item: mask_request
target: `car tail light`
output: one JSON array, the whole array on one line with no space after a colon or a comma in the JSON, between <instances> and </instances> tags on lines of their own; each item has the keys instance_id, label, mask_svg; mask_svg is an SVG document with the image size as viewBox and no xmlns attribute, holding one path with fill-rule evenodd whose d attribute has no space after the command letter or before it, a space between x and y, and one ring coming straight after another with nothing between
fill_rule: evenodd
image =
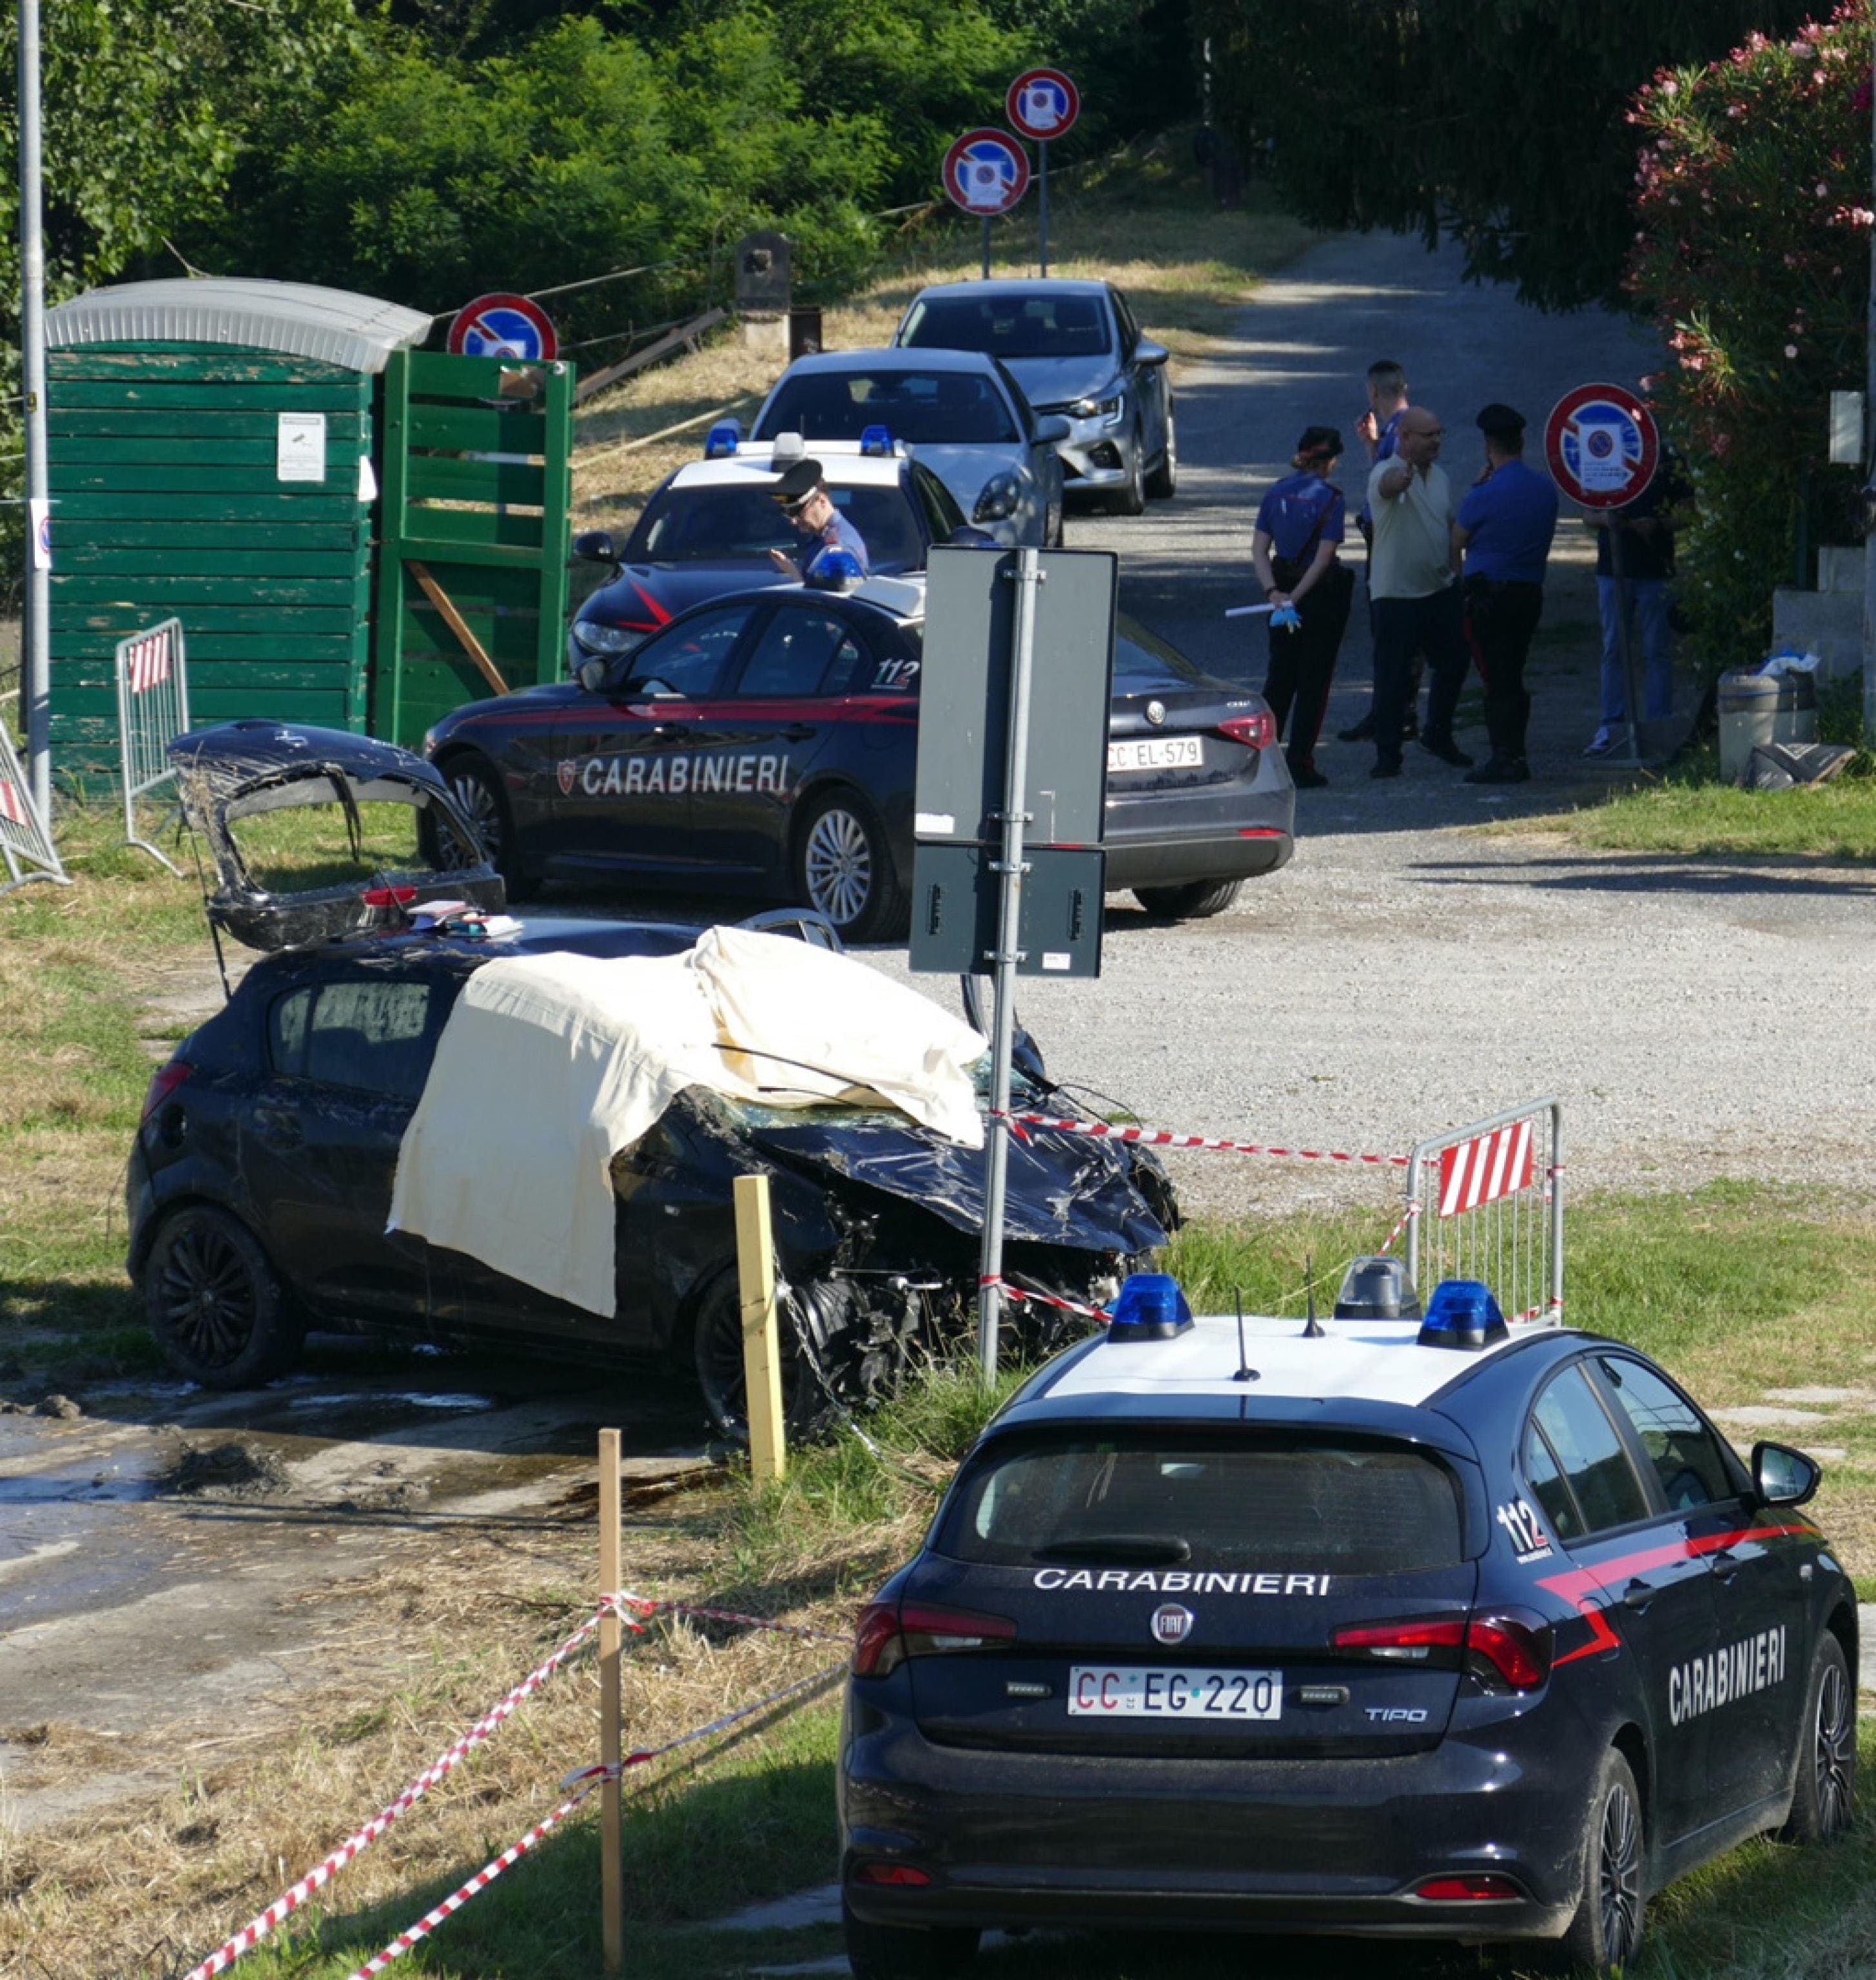
<instances>
[{"instance_id":1,"label":"car tail light","mask_svg":"<svg viewBox=\"0 0 1876 1980\"><path fill-rule=\"evenodd\" d=\"M407 908L417 900L418 890L414 886L387 885L364 890L360 897L363 904L368 908L381 911Z\"/></svg>"},{"instance_id":2,"label":"car tail light","mask_svg":"<svg viewBox=\"0 0 1876 1980\"><path fill-rule=\"evenodd\" d=\"M1267 711L1248 716L1229 717L1216 723L1215 733L1253 749L1262 750L1269 746L1276 741L1276 726L1273 716Z\"/></svg>"},{"instance_id":3,"label":"car tail light","mask_svg":"<svg viewBox=\"0 0 1876 1980\"><path fill-rule=\"evenodd\" d=\"M195 1068L190 1063L177 1057L160 1068L151 1076L145 1095L140 1120L148 1121L191 1075Z\"/></svg>"},{"instance_id":4,"label":"car tail light","mask_svg":"<svg viewBox=\"0 0 1876 1980\"><path fill-rule=\"evenodd\" d=\"M1414 1895L1428 1902L1466 1903L1520 1902L1524 1894L1512 1878L1490 1873L1442 1876L1425 1879L1415 1889Z\"/></svg>"},{"instance_id":5,"label":"car tail light","mask_svg":"<svg viewBox=\"0 0 1876 1980\"><path fill-rule=\"evenodd\" d=\"M1540 1621L1505 1613L1466 1620L1450 1618L1345 1626L1333 1633L1332 1647L1390 1661L1451 1667L1454 1653L1463 1653L1465 1668L1490 1688L1526 1691L1538 1689L1548 1680L1552 1663L1551 1631Z\"/></svg>"},{"instance_id":6,"label":"car tail light","mask_svg":"<svg viewBox=\"0 0 1876 1980\"><path fill-rule=\"evenodd\" d=\"M857 1626L852 1671L857 1676L885 1676L908 1658L926 1655L953 1654L980 1649L992 1643L1014 1640L1015 1625L1005 1618L914 1603L870 1604L862 1613Z\"/></svg>"},{"instance_id":7,"label":"car tail light","mask_svg":"<svg viewBox=\"0 0 1876 1980\"><path fill-rule=\"evenodd\" d=\"M928 1873L913 1866L900 1863L874 1862L857 1865L852 1874L854 1882L876 1886L903 1887L930 1887L933 1881Z\"/></svg>"}]
</instances>

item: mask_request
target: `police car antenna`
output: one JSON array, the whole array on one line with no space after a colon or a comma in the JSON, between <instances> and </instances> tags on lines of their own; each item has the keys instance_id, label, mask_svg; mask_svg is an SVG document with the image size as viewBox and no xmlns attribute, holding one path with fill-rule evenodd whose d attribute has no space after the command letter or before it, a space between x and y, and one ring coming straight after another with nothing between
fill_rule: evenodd
<instances>
[{"instance_id":1,"label":"police car antenna","mask_svg":"<svg viewBox=\"0 0 1876 1980\"><path fill-rule=\"evenodd\" d=\"M1244 1334L1244 1314L1241 1290L1234 1289L1239 1343L1240 1350L1240 1364L1232 1379L1242 1383L1259 1379L1259 1371L1249 1367Z\"/></svg>"},{"instance_id":2,"label":"police car antenna","mask_svg":"<svg viewBox=\"0 0 1876 1980\"><path fill-rule=\"evenodd\" d=\"M1311 1338L1326 1337L1326 1332L1317 1318L1314 1293L1313 1255L1312 1252L1306 1256L1306 1322L1302 1337Z\"/></svg>"}]
</instances>

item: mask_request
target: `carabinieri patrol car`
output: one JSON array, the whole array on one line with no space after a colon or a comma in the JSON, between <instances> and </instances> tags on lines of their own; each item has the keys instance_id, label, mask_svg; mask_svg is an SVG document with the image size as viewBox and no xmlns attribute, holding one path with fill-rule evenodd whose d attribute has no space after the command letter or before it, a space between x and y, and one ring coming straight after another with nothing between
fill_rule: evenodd
<instances>
[{"instance_id":1,"label":"carabinieri patrol car","mask_svg":"<svg viewBox=\"0 0 1876 1980\"><path fill-rule=\"evenodd\" d=\"M1393 1261L1357 1261L1334 1320L1192 1318L1171 1280L1143 1274L1127 1282L1107 1332L1051 1361L994 1418L963 1463L919 1554L861 1614L843 1717L838 1785L849 1951L860 1980L948 1971L970 1956L982 1928L1245 1929L1468 1940L1547 1939L1601 1973L1634 1958L1650 1892L1758 1832L1821 1842L1848 1825L1854 1766L1857 1611L1852 1585L1804 1507L1820 1479L1810 1457L1762 1442L1747 1465L1662 1370L1625 1344L1561 1327L1507 1327L1483 1285L1449 1281L1419 1310Z\"/></svg>"}]
</instances>

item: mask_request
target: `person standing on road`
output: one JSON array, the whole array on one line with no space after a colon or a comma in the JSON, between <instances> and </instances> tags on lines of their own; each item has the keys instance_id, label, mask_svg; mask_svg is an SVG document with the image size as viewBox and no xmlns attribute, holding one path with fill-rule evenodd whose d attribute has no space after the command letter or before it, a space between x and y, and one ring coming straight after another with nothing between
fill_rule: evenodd
<instances>
[{"instance_id":1,"label":"person standing on road","mask_svg":"<svg viewBox=\"0 0 1876 1980\"><path fill-rule=\"evenodd\" d=\"M1400 773L1402 721L1412 659L1423 652L1433 673L1420 746L1443 761L1464 769L1474 761L1454 742L1452 723L1469 661L1464 639L1451 485L1437 462L1445 432L1438 415L1423 407L1409 407L1396 425L1397 457L1375 464L1367 483L1374 533L1369 564L1375 677L1374 717L1376 759L1370 776L1389 778Z\"/></svg>"},{"instance_id":2,"label":"person standing on road","mask_svg":"<svg viewBox=\"0 0 1876 1980\"><path fill-rule=\"evenodd\" d=\"M770 559L777 568L799 580L823 547L844 550L857 559L863 574L870 573L870 561L863 537L835 505L824 482L820 462L805 458L795 462L783 473L770 493L804 540L797 556L793 556L778 549L770 549Z\"/></svg>"},{"instance_id":3,"label":"person standing on road","mask_svg":"<svg viewBox=\"0 0 1876 1980\"><path fill-rule=\"evenodd\" d=\"M1395 457L1399 420L1409 403L1409 386L1403 367L1396 360L1383 357L1370 364L1366 376L1367 409L1357 420L1355 430L1367 449L1370 473L1375 464ZM1348 729L1338 732L1339 740L1352 742L1371 739L1374 733L1372 703L1367 714ZM1365 545L1372 546L1372 503L1365 497L1355 523ZM1414 716L1418 705L1419 674L1417 664L1407 703L1406 733L1418 733ZM1369 601L1372 634L1372 587Z\"/></svg>"},{"instance_id":4,"label":"person standing on road","mask_svg":"<svg viewBox=\"0 0 1876 1980\"><path fill-rule=\"evenodd\" d=\"M1628 686L1622 649L1622 593L1626 590L1629 632L1639 636L1645 670L1645 713L1648 720L1663 719L1672 713L1673 689L1671 586L1675 559L1672 511L1692 492L1671 453L1665 450L1655 477L1636 500L1613 510L1588 512L1585 519L1597 530L1597 583L1602 635L1600 722L1585 756L1604 756L1615 747L1627 721ZM1622 577L1615 576L1614 538L1621 532Z\"/></svg>"},{"instance_id":5,"label":"person standing on road","mask_svg":"<svg viewBox=\"0 0 1876 1980\"><path fill-rule=\"evenodd\" d=\"M1496 402L1482 409L1475 420L1485 438L1487 470L1459 507L1453 540L1464 557L1463 590L1467 636L1485 683L1485 718L1491 749L1487 762L1465 774L1470 783L1509 783L1528 779L1526 740L1531 698L1524 685L1524 670L1542 607L1544 574L1558 516L1558 494L1553 483L1522 460L1525 420L1512 407Z\"/></svg>"},{"instance_id":6,"label":"person standing on road","mask_svg":"<svg viewBox=\"0 0 1876 1980\"><path fill-rule=\"evenodd\" d=\"M1286 759L1293 783L1300 789L1324 787L1329 780L1316 766L1314 755L1352 598L1353 574L1339 561L1346 520L1344 494L1332 480L1343 447L1340 434L1331 427L1311 425L1301 437L1292 464L1296 471L1273 486L1260 504L1252 540L1253 563L1266 599L1276 609L1293 605L1302 622L1294 627L1269 626L1269 667L1262 691L1280 739L1289 718Z\"/></svg>"}]
</instances>

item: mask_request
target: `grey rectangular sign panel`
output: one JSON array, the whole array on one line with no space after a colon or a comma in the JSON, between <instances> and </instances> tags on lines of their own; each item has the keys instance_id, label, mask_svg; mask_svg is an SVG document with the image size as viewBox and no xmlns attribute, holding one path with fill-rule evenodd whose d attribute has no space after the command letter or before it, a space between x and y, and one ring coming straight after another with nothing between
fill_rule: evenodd
<instances>
[{"instance_id":1,"label":"grey rectangular sign panel","mask_svg":"<svg viewBox=\"0 0 1876 1980\"><path fill-rule=\"evenodd\" d=\"M914 972L990 974L996 946L1001 876L994 869L996 849L977 845L920 842L916 848L909 965ZM1093 978L1100 975L1105 855L1099 849L1031 847L1026 849L1017 946L1019 975Z\"/></svg>"},{"instance_id":2,"label":"grey rectangular sign panel","mask_svg":"<svg viewBox=\"0 0 1876 1980\"><path fill-rule=\"evenodd\" d=\"M996 841L1000 838L1015 624L1016 553L934 547L930 556L915 797L915 832L920 839ZM1099 845L1103 832L1117 561L1111 553L1050 550L1041 553L1033 649L1026 836L1034 843L1078 846Z\"/></svg>"}]
</instances>

